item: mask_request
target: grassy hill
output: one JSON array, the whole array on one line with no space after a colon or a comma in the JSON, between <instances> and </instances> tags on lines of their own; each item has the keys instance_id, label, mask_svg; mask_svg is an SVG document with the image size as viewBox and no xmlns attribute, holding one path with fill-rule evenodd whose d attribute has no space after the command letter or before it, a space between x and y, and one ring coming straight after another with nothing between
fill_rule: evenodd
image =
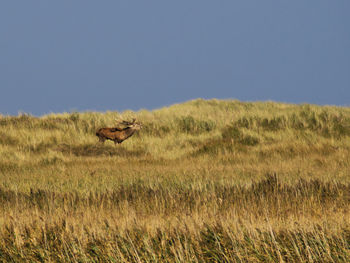
<instances>
[{"instance_id":1,"label":"grassy hill","mask_svg":"<svg viewBox=\"0 0 350 263\"><path fill-rule=\"evenodd\" d=\"M229 100L197 100L152 111L94 112L51 114L39 118L24 114L19 116L0 116L0 261L56 261L88 262L95 261L118 262L206 262L210 261L257 262L349 262L350 256L350 107L343 107L287 104L270 102L247 103ZM127 119L136 118L143 123L143 129L120 145L114 146L113 141L99 144L94 132L101 127L113 127L118 116Z\"/></svg>"}]
</instances>

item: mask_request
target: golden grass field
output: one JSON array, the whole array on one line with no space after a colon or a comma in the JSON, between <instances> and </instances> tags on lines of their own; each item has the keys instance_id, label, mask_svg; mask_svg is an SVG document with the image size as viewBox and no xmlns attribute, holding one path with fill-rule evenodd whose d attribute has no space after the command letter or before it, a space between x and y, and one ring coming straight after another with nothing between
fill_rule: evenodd
<instances>
[{"instance_id":1,"label":"golden grass field","mask_svg":"<svg viewBox=\"0 0 350 263\"><path fill-rule=\"evenodd\" d=\"M234 100L197 100L152 111L147 110L103 113L90 112L53 114L37 117L24 114L17 116L0 116L0 262L350 262L350 107L344 107L288 104L269 102L246 103ZM100 145L94 131L101 127L112 127L119 116L125 119L137 118L145 127L117 147L110 140Z\"/></svg>"}]
</instances>

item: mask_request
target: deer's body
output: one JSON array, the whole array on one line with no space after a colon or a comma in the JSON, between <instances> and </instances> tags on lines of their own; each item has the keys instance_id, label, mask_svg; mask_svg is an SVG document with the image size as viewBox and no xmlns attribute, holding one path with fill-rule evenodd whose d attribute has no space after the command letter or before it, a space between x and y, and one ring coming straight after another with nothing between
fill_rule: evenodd
<instances>
[{"instance_id":1,"label":"deer's body","mask_svg":"<svg viewBox=\"0 0 350 263\"><path fill-rule=\"evenodd\" d=\"M121 128L117 127L111 128L101 128L96 132L96 136L98 137L100 142L103 143L107 140L115 141L113 142L116 144L120 144L121 143L128 138L132 136L135 132L135 131L139 130L142 126L140 123L136 123L134 118L133 122L125 122L127 121L122 122L128 126L125 128Z\"/></svg>"}]
</instances>

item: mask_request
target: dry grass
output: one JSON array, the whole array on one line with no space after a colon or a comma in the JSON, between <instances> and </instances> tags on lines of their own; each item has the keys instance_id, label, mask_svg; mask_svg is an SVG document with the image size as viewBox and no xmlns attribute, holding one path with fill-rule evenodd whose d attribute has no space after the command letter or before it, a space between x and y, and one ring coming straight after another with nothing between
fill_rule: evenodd
<instances>
[{"instance_id":1,"label":"dry grass","mask_svg":"<svg viewBox=\"0 0 350 263\"><path fill-rule=\"evenodd\" d=\"M271 103L243 103L238 101L196 100L154 111L52 114L38 118L27 115L0 117L0 261L5 262L242 262L350 262L350 108ZM111 125L120 113L126 118L136 117L144 123L144 129L116 148L111 141L99 146L94 133L97 128Z\"/></svg>"}]
</instances>

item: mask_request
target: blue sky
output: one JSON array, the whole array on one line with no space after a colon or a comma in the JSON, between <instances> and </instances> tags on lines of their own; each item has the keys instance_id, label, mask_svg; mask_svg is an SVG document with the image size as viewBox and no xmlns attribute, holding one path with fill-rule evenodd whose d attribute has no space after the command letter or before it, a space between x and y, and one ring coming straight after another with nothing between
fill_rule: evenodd
<instances>
[{"instance_id":1,"label":"blue sky","mask_svg":"<svg viewBox=\"0 0 350 263\"><path fill-rule=\"evenodd\" d=\"M146 1L108 0L99 1L85 0L36 1L4 0L0 4L0 113L15 115L20 111L38 115L54 112L98 110L153 109L197 98L233 98L245 101L262 101L269 100L294 103L307 103L341 105L350 106L350 1L346 0L263 0L201 0L179 1L150 0Z\"/></svg>"}]
</instances>

